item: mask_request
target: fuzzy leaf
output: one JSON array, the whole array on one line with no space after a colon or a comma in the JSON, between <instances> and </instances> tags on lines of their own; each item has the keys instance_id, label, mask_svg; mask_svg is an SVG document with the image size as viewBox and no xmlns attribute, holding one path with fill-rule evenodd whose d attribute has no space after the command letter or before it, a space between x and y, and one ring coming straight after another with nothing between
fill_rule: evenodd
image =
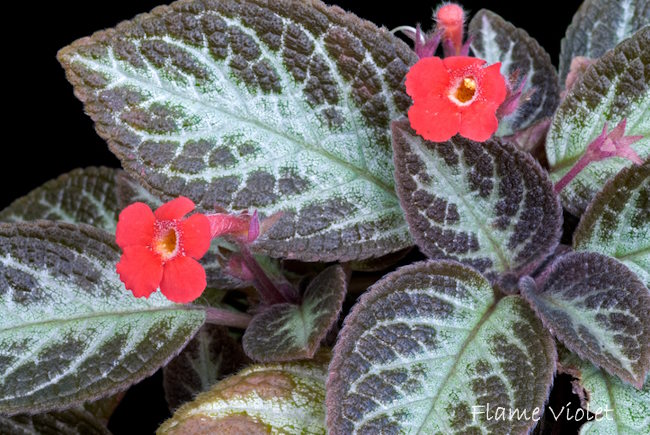
<instances>
[{"instance_id":1,"label":"fuzzy leaf","mask_svg":"<svg viewBox=\"0 0 650 435\"><path fill-rule=\"evenodd\" d=\"M112 415L117 408L124 397L125 392L121 392L114 395L103 398L93 402L87 402L83 404L83 409L90 413L104 425L107 426Z\"/></svg>"},{"instance_id":2,"label":"fuzzy leaf","mask_svg":"<svg viewBox=\"0 0 650 435\"><path fill-rule=\"evenodd\" d=\"M560 78L563 84L569 71L572 59L577 56L583 56L589 58L599 58L608 51L646 25L650 24L650 2L646 0L585 0L574 16L571 24L567 29L566 36L562 39L559 63Z\"/></svg>"},{"instance_id":3,"label":"fuzzy leaf","mask_svg":"<svg viewBox=\"0 0 650 435\"><path fill-rule=\"evenodd\" d=\"M329 355L320 352L314 360L288 363L250 366L239 373L222 381L208 392L200 394L194 401L183 406L157 430L157 435L178 435L192 433L256 434L267 433L296 434L325 434L325 409L324 404L326 371Z\"/></svg>"},{"instance_id":4,"label":"fuzzy leaf","mask_svg":"<svg viewBox=\"0 0 650 435\"><path fill-rule=\"evenodd\" d=\"M115 270L120 251L109 235L93 227L41 221L33 223L0 224L0 414L30 413L63 408L117 392L153 373L183 347L203 323L206 314L199 310L189 310L169 302L158 292L148 299L136 299L124 288Z\"/></svg>"},{"instance_id":5,"label":"fuzzy leaf","mask_svg":"<svg viewBox=\"0 0 650 435\"><path fill-rule=\"evenodd\" d=\"M604 55L581 76L560 105L553 119L547 138L546 149L552 181L556 182L571 169L585 152L588 146L601 132L606 121L611 128L627 118L626 136L643 135L643 139L630 146L643 159L650 157L650 25ZM596 162L592 162L562 190L561 197L564 207L576 216L581 215L596 193L602 189L606 181L632 162L624 158L615 157Z\"/></svg>"},{"instance_id":6,"label":"fuzzy leaf","mask_svg":"<svg viewBox=\"0 0 650 435\"><path fill-rule=\"evenodd\" d=\"M173 3L76 42L58 52L59 59L97 129L129 173L164 200L185 194L207 211L218 205L231 211L255 207L264 216L284 210L283 218L256 243L258 251L278 256L312 261L351 260L382 255L409 246L410 239L393 186L389 121L404 114L411 103L402 84L409 66L417 60L413 52L392 34L335 7L328 7L317 0L274 2L256 0L190 1Z\"/></svg>"},{"instance_id":7,"label":"fuzzy leaf","mask_svg":"<svg viewBox=\"0 0 650 435\"><path fill-rule=\"evenodd\" d=\"M0 432L4 435L54 435L58 434L73 435L111 435L103 423L97 419L89 412L82 409L75 408L70 410L33 415L28 415L24 414L8 417L0 415Z\"/></svg>"},{"instance_id":8,"label":"fuzzy leaf","mask_svg":"<svg viewBox=\"0 0 650 435\"><path fill-rule=\"evenodd\" d=\"M529 277L523 278L520 284L522 293L536 311L546 326L569 350L639 388L642 384L650 367L650 294L641 281L621 263L609 257L594 253L571 253L562 256L556 261L540 282L536 283Z\"/></svg>"},{"instance_id":9,"label":"fuzzy leaf","mask_svg":"<svg viewBox=\"0 0 650 435\"><path fill-rule=\"evenodd\" d=\"M644 282L646 287L650 287L650 159L642 165L624 169L605 185L602 191L598 193L583 215L579 225L574 234L574 248L579 251L590 251L613 257L622 262Z\"/></svg>"},{"instance_id":10,"label":"fuzzy leaf","mask_svg":"<svg viewBox=\"0 0 650 435\"><path fill-rule=\"evenodd\" d=\"M321 341L338 318L346 292L346 277L342 267L337 265L327 268L312 280L304 293L301 305L286 303L272 305L254 316L243 337L243 347L247 355L253 359L262 362L285 361L307 358L312 358L318 349Z\"/></svg>"},{"instance_id":11,"label":"fuzzy leaf","mask_svg":"<svg viewBox=\"0 0 650 435\"><path fill-rule=\"evenodd\" d=\"M114 234L119 210L116 192L116 179L122 171L103 167L89 167L84 169L76 169L44 184L18 199L0 212L0 221L11 222L31 221L41 219L60 221L71 223L86 223Z\"/></svg>"},{"instance_id":12,"label":"fuzzy leaf","mask_svg":"<svg viewBox=\"0 0 650 435\"><path fill-rule=\"evenodd\" d=\"M331 434L370 433L527 433L535 422L528 420L499 421L486 419L484 414L471 415L476 406L501 406L532 410L545 404L554 373L556 353L553 340L520 296L506 296L498 302L488 281L473 269L452 261L434 261L406 266L386 276L363 295L346 320L335 348L327 385L327 425Z\"/></svg>"},{"instance_id":13,"label":"fuzzy leaf","mask_svg":"<svg viewBox=\"0 0 650 435\"><path fill-rule=\"evenodd\" d=\"M506 78L518 70L519 80L526 78L526 83L522 90L522 95L534 89L533 93L528 101L524 102L515 112L499 120L499 128L495 135L502 136L511 135L530 126L541 119L552 115L559 102L559 96L560 90L556 71L547 52L540 46L538 42L522 29L516 27L498 15L486 9L480 9L469 23L468 32L472 38L471 47L476 56L486 60L488 64L501 63L501 72Z\"/></svg>"},{"instance_id":14,"label":"fuzzy leaf","mask_svg":"<svg viewBox=\"0 0 650 435\"><path fill-rule=\"evenodd\" d=\"M178 356L173 359L163 370L163 381L167 403L172 411L178 408L185 403L193 400L199 393L207 391L222 378L233 373L243 367L249 361L239 343L230 336L226 327L206 324Z\"/></svg>"},{"instance_id":15,"label":"fuzzy leaf","mask_svg":"<svg viewBox=\"0 0 650 435\"><path fill-rule=\"evenodd\" d=\"M558 242L561 228L561 208L546 173L532 157L509 143L494 139L479 144L457 136L446 142L438 143L426 141L414 133L407 122L394 122L393 127L397 189L412 235L420 249L431 258L450 258L468 264L491 277L498 273L530 269L554 249Z\"/></svg>"},{"instance_id":16,"label":"fuzzy leaf","mask_svg":"<svg viewBox=\"0 0 650 435\"><path fill-rule=\"evenodd\" d=\"M577 378L574 382L574 391L578 391L583 400L582 407L594 414L589 422L585 423L580 430L580 435L607 435L611 434L624 435L633 435L650 433L650 378L646 378L644 388L639 390L620 381L617 377L609 375L592 364L581 360L569 352L560 352L561 369Z\"/></svg>"}]
</instances>

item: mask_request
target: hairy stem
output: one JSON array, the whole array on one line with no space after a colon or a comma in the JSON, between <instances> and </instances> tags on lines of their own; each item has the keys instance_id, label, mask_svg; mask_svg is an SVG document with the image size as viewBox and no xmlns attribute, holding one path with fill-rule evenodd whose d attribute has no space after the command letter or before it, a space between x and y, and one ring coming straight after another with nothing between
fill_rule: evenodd
<instances>
[{"instance_id":1,"label":"hairy stem","mask_svg":"<svg viewBox=\"0 0 650 435\"><path fill-rule=\"evenodd\" d=\"M578 161L554 186L554 193L558 194L589 164L591 160L590 156L586 152Z\"/></svg>"},{"instance_id":2,"label":"hairy stem","mask_svg":"<svg viewBox=\"0 0 650 435\"><path fill-rule=\"evenodd\" d=\"M193 309L200 309L206 312L206 323L211 324L244 329L248 326L252 318L250 315L220 308L195 305L189 305Z\"/></svg>"},{"instance_id":3,"label":"hairy stem","mask_svg":"<svg viewBox=\"0 0 650 435\"><path fill-rule=\"evenodd\" d=\"M270 305L287 302L295 304L298 300L298 294L292 286L276 286L256 260L248 248L244 243L239 243L240 253L244 263L254 277L253 284L259 293L264 303Z\"/></svg>"}]
</instances>

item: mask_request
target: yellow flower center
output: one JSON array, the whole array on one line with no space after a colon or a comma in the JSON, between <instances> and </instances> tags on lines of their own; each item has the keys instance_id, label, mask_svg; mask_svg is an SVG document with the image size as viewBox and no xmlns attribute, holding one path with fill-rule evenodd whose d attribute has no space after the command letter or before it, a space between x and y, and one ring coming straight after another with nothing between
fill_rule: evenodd
<instances>
[{"instance_id":1,"label":"yellow flower center","mask_svg":"<svg viewBox=\"0 0 650 435\"><path fill-rule=\"evenodd\" d=\"M476 90L477 82L471 77L465 77L460 83L455 92L453 96L461 103L466 103L474 97Z\"/></svg>"},{"instance_id":2,"label":"yellow flower center","mask_svg":"<svg viewBox=\"0 0 650 435\"><path fill-rule=\"evenodd\" d=\"M172 257L176 254L177 248L177 233L174 228L170 228L165 231L155 240L154 245L154 249L157 253L161 255L163 259L168 259Z\"/></svg>"}]
</instances>

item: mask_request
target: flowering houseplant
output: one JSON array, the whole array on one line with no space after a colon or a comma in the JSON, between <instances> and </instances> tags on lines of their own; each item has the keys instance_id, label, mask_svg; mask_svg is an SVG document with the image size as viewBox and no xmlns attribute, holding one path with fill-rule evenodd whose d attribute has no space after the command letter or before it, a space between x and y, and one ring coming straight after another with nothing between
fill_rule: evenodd
<instances>
[{"instance_id":1,"label":"flowering houseplant","mask_svg":"<svg viewBox=\"0 0 650 435\"><path fill-rule=\"evenodd\" d=\"M592 417L580 430L588 433L647 432L649 341L649 104L650 21L647 1L585 1L567 31L557 71L542 48L522 30L484 9L469 18L458 4L437 7L435 28L400 27L410 46L389 31L316 1L182 0L80 40L61 50L57 56L98 132L121 161L124 171L96 168L74 171L17 200L0 215L0 305L0 430L12 433L43 420L105 432L97 414L118 402L120 392L164 366L165 395L175 415L160 427L159 433L225 432L366 433L530 432L543 417L561 410L545 408L556 372L575 376L575 392ZM243 370L211 386L226 372L216 367L224 358L236 360L229 371ZM606 16L619 25L596 31L599 16ZM563 211L581 219L577 227L562 224Z\"/></svg>"}]
</instances>

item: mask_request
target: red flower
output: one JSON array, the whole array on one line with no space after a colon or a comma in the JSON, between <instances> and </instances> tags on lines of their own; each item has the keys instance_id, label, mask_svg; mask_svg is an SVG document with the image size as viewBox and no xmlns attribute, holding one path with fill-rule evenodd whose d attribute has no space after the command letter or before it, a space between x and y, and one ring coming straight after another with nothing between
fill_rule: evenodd
<instances>
[{"instance_id":1,"label":"red flower","mask_svg":"<svg viewBox=\"0 0 650 435\"><path fill-rule=\"evenodd\" d=\"M500 62L486 67L486 60L463 56L454 56L443 59L436 57L423 58L412 67L406 77L406 90L415 102L410 109L408 115L412 127L425 139L437 142L446 141L457 133L469 139L481 142L491 137L498 127L498 122L495 113L506 97L506 83L500 72Z\"/></svg>"},{"instance_id":2,"label":"red flower","mask_svg":"<svg viewBox=\"0 0 650 435\"><path fill-rule=\"evenodd\" d=\"M137 297L147 297L158 288L169 300L180 303L190 302L200 296L206 286L206 275L204 269L196 260L202 257L209 249L211 238L210 222L204 214L195 214L186 219L182 218L196 207L189 198L179 197L159 207L154 214L147 204L137 202L128 206L120 213L116 231L116 242L123 250L123 254L117 266L117 271L126 287Z\"/></svg>"}]
</instances>

